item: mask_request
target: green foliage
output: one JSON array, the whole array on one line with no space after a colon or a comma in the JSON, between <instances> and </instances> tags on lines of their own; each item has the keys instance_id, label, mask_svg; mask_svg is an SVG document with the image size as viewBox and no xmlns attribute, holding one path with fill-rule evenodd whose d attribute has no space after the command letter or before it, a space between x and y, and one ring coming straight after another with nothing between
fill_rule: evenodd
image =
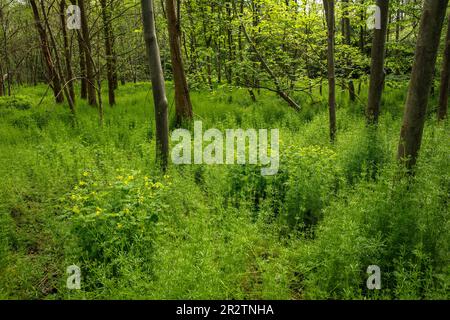
<instances>
[{"instance_id":1,"label":"green foliage","mask_svg":"<svg viewBox=\"0 0 450 320\"><path fill-rule=\"evenodd\" d=\"M389 149L381 134L379 129L372 127L361 127L359 132L357 134L353 133L342 136L341 149L338 158L339 163L341 164L344 175L351 183L363 176L374 178L380 168L382 168L392 157L392 151L394 150Z\"/></svg>"},{"instance_id":2,"label":"green foliage","mask_svg":"<svg viewBox=\"0 0 450 320\"><path fill-rule=\"evenodd\" d=\"M32 107L32 103L27 96L17 95L15 96L10 96L0 97L0 110L9 109L23 110L27 110L31 108Z\"/></svg>"},{"instance_id":3,"label":"green foliage","mask_svg":"<svg viewBox=\"0 0 450 320\"><path fill-rule=\"evenodd\" d=\"M12 225L10 217L9 218L7 214L3 213L0 213L0 271L3 270L8 263L8 255L10 247L10 239L12 232L11 227Z\"/></svg>"},{"instance_id":4,"label":"green foliage","mask_svg":"<svg viewBox=\"0 0 450 320\"><path fill-rule=\"evenodd\" d=\"M316 224L322 216L322 211L329 203L332 199L334 194L338 189L342 175L341 171L336 162L337 156L333 150L317 146L313 146L298 148L292 145L288 147L285 157L287 158L288 174L287 189L285 201L285 207L288 225L295 227L310 227Z\"/></svg>"},{"instance_id":5,"label":"green foliage","mask_svg":"<svg viewBox=\"0 0 450 320\"><path fill-rule=\"evenodd\" d=\"M391 0L385 69L386 73L381 115L377 127L369 127L364 120L373 34L366 26L367 7L375 1L336 1L335 69L337 86L337 141L329 142L327 82L327 34L323 3L314 0L292 1L258 0L201 0L179 1L182 54L196 120L203 120L203 128L280 128L280 167L277 176L262 177L260 165L212 166L171 166L163 177L155 165L154 110L150 85L146 81L150 78L138 1L116 1L110 13L114 74L122 84L116 90L117 106L104 109L104 124L99 127L97 109L77 98L75 123L66 103L55 105L50 86L35 83L46 80L46 68L37 57L41 54L37 34L30 31L31 9L24 1L11 1L1 9L0 85L13 96L0 97L0 288L0 299L449 299L450 285L450 228L449 211L450 177L448 120L437 124L434 119L437 97L432 95L416 175L407 177L394 158L413 58L422 1ZM164 2L154 1L157 35L168 92L170 120L175 118L173 78ZM96 19L101 13L97 1L88 4L88 26L92 35L91 54L100 82L106 73L102 27ZM74 264L82 268L82 289L76 292L66 289L66 267ZM367 290L367 267L374 264L381 267L382 291ZM46 29L60 30L59 8L42 2L48 16ZM300 112L291 111L273 91L283 91L301 105ZM82 73L79 50L70 50L74 77ZM62 72L69 71L58 48L50 48L53 62L59 52ZM349 79L355 85L356 101L349 101ZM345 17L349 19L350 35L346 38ZM56 43L63 43L60 33L53 31ZM103 83L103 102L108 100Z\"/></svg>"},{"instance_id":6,"label":"green foliage","mask_svg":"<svg viewBox=\"0 0 450 320\"><path fill-rule=\"evenodd\" d=\"M74 233L78 239L83 259L90 260L108 262L118 255L133 250L137 253L141 252L150 253L154 224L163 210L166 206L160 198L166 187L160 182L154 182L147 176L143 177L138 173L126 173L121 170L117 170L117 178L113 181L103 181L99 183L99 176L89 171L83 172L83 177L67 197L69 199L61 199L66 204L65 209Z\"/></svg>"},{"instance_id":7,"label":"green foliage","mask_svg":"<svg viewBox=\"0 0 450 320\"><path fill-rule=\"evenodd\" d=\"M416 176L408 179L397 168L394 157L400 127L398 106L404 98L404 85L389 86L378 128L367 128L356 104L349 105L345 97L338 101L338 138L334 145L329 144L327 109L314 103L322 98L317 90L310 105L305 100L303 113L298 114L286 109L277 97L262 92L257 103L252 103L247 91L224 86L211 92L192 92L194 107L205 128L280 128L280 168L277 176L262 177L259 166L171 166L166 177L160 175L154 165L154 144L151 102L147 84L139 83L118 88L118 107L105 109L105 125L99 128L95 110L81 102L78 106L78 126L72 127L68 111L52 105L51 99L45 99L39 109L20 110L12 109L0 117L0 173L3 179L0 189L0 298L91 299L318 299L421 299L448 298L449 282L449 201L448 124L428 120ZM82 269L82 290L70 292L66 287L66 267L75 264ZM382 274L382 290L374 292L366 289L367 266L380 265ZM30 88L30 100L36 103L45 87Z\"/></svg>"}]
</instances>

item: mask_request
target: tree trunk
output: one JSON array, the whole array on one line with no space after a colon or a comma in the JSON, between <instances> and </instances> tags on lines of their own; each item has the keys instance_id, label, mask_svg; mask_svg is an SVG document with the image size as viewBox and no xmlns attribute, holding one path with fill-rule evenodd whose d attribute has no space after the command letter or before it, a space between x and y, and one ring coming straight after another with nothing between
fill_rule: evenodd
<instances>
[{"instance_id":1,"label":"tree trunk","mask_svg":"<svg viewBox=\"0 0 450 320\"><path fill-rule=\"evenodd\" d=\"M114 60L112 44L112 34L111 17L109 9L107 5L107 0L100 0L100 7L101 5L103 23L105 42L106 66L107 70L108 92L109 104L111 107L115 105L115 91L114 93L115 87L114 70L113 63L114 65Z\"/></svg>"},{"instance_id":2,"label":"tree trunk","mask_svg":"<svg viewBox=\"0 0 450 320\"><path fill-rule=\"evenodd\" d=\"M2 80L4 87L4 93L7 93L8 96L11 96L11 78L10 63L8 45L8 36L3 9L0 5L0 24L2 28L3 39L2 40L3 53L3 57L5 65L4 73L2 72L1 74ZM8 82L5 85L4 81ZM6 78L3 78L5 75L6 74Z\"/></svg>"},{"instance_id":3,"label":"tree trunk","mask_svg":"<svg viewBox=\"0 0 450 320\"><path fill-rule=\"evenodd\" d=\"M400 39L400 34L401 28L400 30L401 14L401 10L399 9L397 9L396 16L396 26L395 39L396 43L399 43ZM403 5L402 1L400 1L400 5Z\"/></svg>"},{"instance_id":4,"label":"tree trunk","mask_svg":"<svg viewBox=\"0 0 450 320\"><path fill-rule=\"evenodd\" d=\"M366 28L365 17L366 19L365 13L365 9L366 11L364 4L365 0L361 0L360 4L362 9L360 19L361 17L360 24L359 45L361 53L364 53L365 51L365 34Z\"/></svg>"},{"instance_id":5,"label":"tree trunk","mask_svg":"<svg viewBox=\"0 0 450 320\"><path fill-rule=\"evenodd\" d=\"M48 79L52 87L55 97L56 103L63 103L64 99L61 88L61 84L51 55L47 34L40 18L38 8L35 0L29 0L32 8L36 28L39 34L41 42L41 49L48 73Z\"/></svg>"},{"instance_id":6,"label":"tree trunk","mask_svg":"<svg viewBox=\"0 0 450 320\"><path fill-rule=\"evenodd\" d=\"M117 70L118 60L115 48L115 44L116 40L114 31L113 24L114 23L110 22L111 27L110 30L111 38L110 36L111 41L112 55L113 59L112 62L112 66L114 90L118 90L118 72ZM114 11L115 6L117 6L117 5L114 0L110 0L110 7L109 9L112 15Z\"/></svg>"},{"instance_id":7,"label":"tree trunk","mask_svg":"<svg viewBox=\"0 0 450 320\"><path fill-rule=\"evenodd\" d=\"M448 24L445 47L444 58L441 75L440 93L438 115L438 120L443 120L447 116L448 102L448 98L450 90L450 83L449 79L450 75L450 13L448 16Z\"/></svg>"},{"instance_id":8,"label":"tree trunk","mask_svg":"<svg viewBox=\"0 0 450 320\"><path fill-rule=\"evenodd\" d=\"M344 39L346 45L350 46L351 44L351 25L350 21L348 8L349 4L349 0L343 0L342 3L343 7L343 11L342 26L343 26L342 31ZM348 87L350 99L351 101L355 101L356 99L355 88L354 83L352 79L348 79Z\"/></svg>"},{"instance_id":9,"label":"tree trunk","mask_svg":"<svg viewBox=\"0 0 450 320\"><path fill-rule=\"evenodd\" d=\"M104 112L102 96L102 86L101 75L102 77L101 66L102 66L101 61L100 62L101 57L99 53L97 56L97 61L98 69L96 74L97 88L96 92L97 94L98 103L99 125L101 128L104 124ZM97 32L97 38L95 42L94 40L94 44L96 44L96 52L100 52L101 43L100 38L100 32Z\"/></svg>"},{"instance_id":10,"label":"tree trunk","mask_svg":"<svg viewBox=\"0 0 450 320\"><path fill-rule=\"evenodd\" d=\"M377 124L380 112L382 95L385 78L384 63L386 54L386 41L388 25L389 5L389 0L377 0L377 5L380 9L381 13L381 29L375 29L374 32L371 57L371 65L367 115L367 122L370 124Z\"/></svg>"},{"instance_id":11,"label":"tree trunk","mask_svg":"<svg viewBox=\"0 0 450 320\"><path fill-rule=\"evenodd\" d=\"M64 46L64 53L66 68L68 83L67 85L72 102L75 103L75 94L73 82L73 74L71 58L71 49L70 51L66 27L66 21L65 17L66 13L66 4L65 0L60 0L60 12L61 28L63 36Z\"/></svg>"},{"instance_id":12,"label":"tree trunk","mask_svg":"<svg viewBox=\"0 0 450 320\"><path fill-rule=\"evenodd\" d=\"M79 55L80 73L81 77L80 86L81 84L80 91L80 98L86 100L87 98L87 83L86 62L86 57L85 52L83 46L83 41L80 33L78 31L77 33L77 39L78 43Z\"/></svg>"},{"instance_id":13,"label":"tree trunk","mask_svg":"<svg viewBox=\"0 0 450 320\"><path fill-rule=\"evenodd\" d=\"M182 56L180 41L181 32L180 29L180 22L177 17L176 2L178 0L166 0L166 8L168 24L168 30L170 41L170 46L172 65L172 70L174 79L175 89L176 122L177 125L181 125L183 121L192 119L193 115L192 106L189 93L188 84L186 79Z\"/></svg>"},{"instance_id":14,"label":"tree trunk","mask_svg":"<svg viewBox=\"0 0 450 320\"><path fill-rule=\"evenodd\" d=\"M227 1L225 4L227 16L227 24L226 28L227 36L228 54L226 67L227 69L227 78L228 84L232 85L233 75L233 71L232 62L234 58L234 43L232 29L232 1Z\"/></svg>"},{"instance_id":15,"label":"tree trunk","mask_svg":"<svg viewBox=\"0 0 450 320\"><path fill-rule=\"evenodd\" d=\"M77 38L79 55L80 77L81 77L80 84L80 98L85 100L86 98L87 100L87 85L86 64L86 60L85 51L83 47L83 41L80 32L77 32ZM72 5L77 5L77 1L75 0L71 0Z\"/></svg>"},{"instance_id":16,"label":"tree trunk","mask_svg":"<svg viewBox=\"0 0 450 320\"><path fill-rule=\"evenodd\" d=\"M166 96L163 72L161 64L159 47L156 34L153 7L153 0L141 0L143 26L144 28L144 35L146 46L151 77L156 123L156 159L165 171L168 163L169 145L168 120L168 102Z\"/></svg>"},{"instance_id":17,"label":"tree trunk","mask_svg":"<svg viewBox=\"0 0 450 320\"><path fill-rule=\"evenodd\" d=\"M426 118L426 112L430 90L434 75L433 72L435 67L442 28L448 3L448 0L425 0L424 3L416 47L413 68L408 92L400 138L398 149L398 159L402 161L407 169L411 170L417 161L418 153L420 149L424 125Z\"/></svg>"},{"instance_id":18,"label":"tree trunk","mask_svg":"<svg viewBox=\"0 0 450 320\"><path fill-rule=\"evenodd\" d=\"M329 117L330 135L330 139L333 143L335 141L336 133L336 94L335 89L336 85L335 76L335 60L334 56L335 38L335 4L334 0L324 0L325 16L326 16L327 24L328 35L327 39L328 45L327 55L328 71L329 93Z\"/></svg>"},{"instance_id":19,"label":"tree trunk","mask_svg":"<svg viewBox=\"0 0 450 320\"><path fill-rule=\"evenodd\" d=\"M87 91L88 101L89 105L93 106L97 106L96 92L95 87L95 80L94 69L90 39L88 23L87 17L87 13L84 0L78 0L78 4L80 8L81 14L81 29L83 49L85 54L86 73L87 83Z\"/></svg>"},{"instance_id":20,"label":"tree trunk","mask_svg":"<svg viewBox=\"0 0 450 320\"><path fill-rule=\"evenodd\" d=\"M61 63L57 49L56 41L53 35L48 19L45 6L43 0L40 0L41 10L43 17L48 33L50 40L51 45L55 54L55 63L57 75L59 80L62 85L62 90L68 102L69 106L71 112L74 117L73 120L75 120L76 111L75 110L75 106L67 86L63 71Z\"/></svg>"},{"instance_id":21,"label":"tree trunk","mask_svg":"<svg viewBox=\"0 0 450 320\"><path fill-rule=\"evenodd\" d=\"M1 63L0 66L0 97L4 95L4 89L3 74L4 76L3 72L3 69Z\"/></svg>"},{"instance_id":22,"label":"tree trunk","mask_svg":"<svg viewBox=\"0 0 450 320\"><path fill-rule=\"evenodd\" d=\"M0 96L3 96L4 94L4 82L3 80L4 74L3 70L2 63L0 63ZM1 6L0 7L0 23L3 29L3 11L3 10ZM6 45L5 43L4 45L4 51L6 51L7 50ZM5 30L1 30L3 31ZM6 58L5 56L4 58Z\"/></svg>"}]
</instances>

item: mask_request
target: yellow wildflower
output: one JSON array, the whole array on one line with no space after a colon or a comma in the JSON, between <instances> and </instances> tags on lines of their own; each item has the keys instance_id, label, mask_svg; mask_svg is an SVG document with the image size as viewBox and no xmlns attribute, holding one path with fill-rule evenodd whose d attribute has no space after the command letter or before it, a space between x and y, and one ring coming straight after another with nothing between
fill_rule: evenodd
<instances>
[{"instance_id":1,"label":"yellow wildflower","mask_svg":"<svg viewBox=\"0 0 450 320\"><path fill-rule=\"evenodd\" d=\"M164 186L159 182L158 182L154 184L154 187L157 189L161 188Z\"/></svg>"}]
</instances>

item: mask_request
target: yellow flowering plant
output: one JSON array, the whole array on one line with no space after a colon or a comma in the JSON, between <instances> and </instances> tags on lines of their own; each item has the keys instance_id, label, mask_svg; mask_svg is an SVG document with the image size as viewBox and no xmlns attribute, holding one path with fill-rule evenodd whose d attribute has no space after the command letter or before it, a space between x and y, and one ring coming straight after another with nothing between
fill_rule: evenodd
<instances>
[{"instance_id":1,"label":"yellow flowering plant","mask_svg":"<svg viewBox=\"0 0 450 320\"><path fill-rule=\"evenodd\" d=\"M77 183L69 194L64 199L65 213L64 217L72 222L72 231L77 239L85 257L89 259L111 259L120 252L130 250L139 238L140 245L145 244L150 246L155 223L158 221L158 217L167 206L163 202L161 197L168 186L169 178L165 177L162 182L143 176L139 171L127 172L121 172L112 179L108 180L102 179L94 172L85 171L82 175L82 180Z\"/></svg>"}]
</instances>

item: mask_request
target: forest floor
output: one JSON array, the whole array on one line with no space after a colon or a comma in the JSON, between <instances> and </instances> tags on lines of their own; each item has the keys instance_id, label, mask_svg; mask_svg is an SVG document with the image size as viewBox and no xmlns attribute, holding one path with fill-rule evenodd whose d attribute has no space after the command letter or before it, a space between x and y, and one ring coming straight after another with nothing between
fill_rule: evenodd
<instances>
[{"instance_id":1,"label":"forest floor","mask_svg":"<svg viewBox=\"0 0 450 320\"><path fill-rule=\"evenodd\" d=\"M203 128L280 129L280 169L277 175L264 177L255 165L170 165L168 172L162 175L154 165L154 126L151 90L146 82L119 87L116 107L105 106L104 125L100 128L96 109L78 101L77 125L73 125L67 106L56 106L49 95L37 106L46 90L44 86L20 88L14 98L0 98L0 299L311 299L326 298L349 299L415 299L450 298L450 209L449 122L437 124L434 114L436 98L431 99L419 162L415 177L406 177L397 166L395 159L407 83L388 84L384 95L383 111L378 128L366 128L363 103L349 103L346 92L338 94L337 142L329 143L326 93L296 96L304 109L297 114L272 94L261 92L255 104L245 90L222 87L212 91L192 91L195 119L203 121ZM368 265L378 265L382 273L382 290L367 290ZM68 290L66 268L72 265L81 267L81 290ZM174 117L173 92L169 90L170 116Z\"/></svg>"}]
</instances>

